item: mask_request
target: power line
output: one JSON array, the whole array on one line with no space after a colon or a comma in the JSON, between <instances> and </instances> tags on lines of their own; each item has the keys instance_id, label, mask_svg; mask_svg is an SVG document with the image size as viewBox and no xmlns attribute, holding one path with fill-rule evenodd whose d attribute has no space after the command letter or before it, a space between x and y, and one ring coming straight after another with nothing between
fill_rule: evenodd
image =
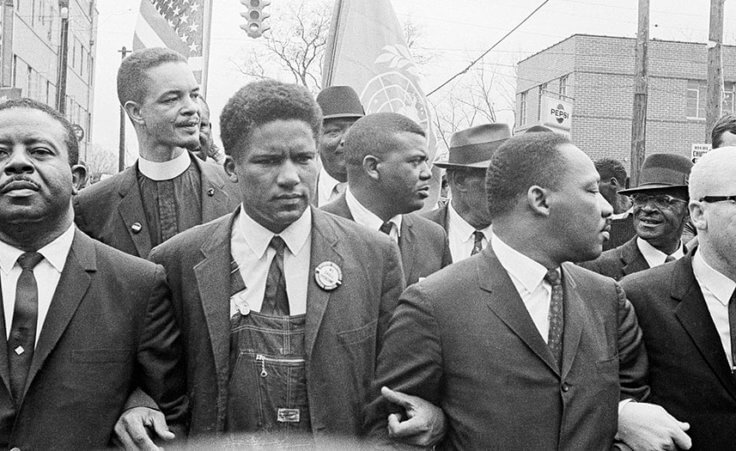
<instances>
[{"instance_id":1,"label":"power line","mask_svg":"<svg viewBox=\"0 0 736 451\"><path fill-rule=\"evenodd\" d=\"M466 68L451 77L439 86L427 94L428 97L451 82L453 80L459 76L464 74L498 45L516 30L519 28L548 2L550 0L545 0L518 24L508 32L476 59L469 64Z\"/></svg>"}]
</instances>

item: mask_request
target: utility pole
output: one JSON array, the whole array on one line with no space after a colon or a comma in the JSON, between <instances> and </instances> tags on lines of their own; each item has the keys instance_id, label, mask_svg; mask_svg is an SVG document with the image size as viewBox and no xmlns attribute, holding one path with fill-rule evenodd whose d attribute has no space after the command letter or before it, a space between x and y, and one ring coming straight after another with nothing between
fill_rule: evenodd
<instances>
[{"instance_id":1,"label":"utility pole","mask_svg":"<svg viewBox=\"0 0 736 451\"><path fill-rule=\"evenodd\" d=\"M59 50L59 60L57 74L56 109L64 116L66 112L66 93L67 75L68 53L68 40L69 18L69 0L59 0L59 5L61 20L61 32Z\"/></svg>"},{"instance_id":2,"label":"utility pole","mask_svg":"<svg viewBox=\"0 0 736 451\"><path fill-rule=\"evenodd\" d=\"M649 0L639 0L638 9L638 29L636 41L635 62L634 96L632 122L631 149L631 180L632 186L638 186L640 170L645 157L647 102L648 90L648 59L649 21Z\"/></svg>"},{"instance_id":3,"label":"utility pole","mask_svg":"<svg viewBox=\"0 0 736 451\"><path fill-rule=\"evenodd\" d=\"M724 0L711 0L709 33L708 50L707 89L705 143L711 143L711 131L715 124L722 114L722 101L724 80L723 77L722 54L723 27L724 19Z\"/></svg>"},{"instance_id":4,"label":"utility pole","mask_svg":"<svg viewBox=\"0 0 736 451\"><path fill-rule=\"evenodd\" d=\"M125 127L126 113L122 105L119 108L120 113L119 124L119 148L118 171L121 172L125 169L125 156L126 152L125 145ZM124 46L119 50L117 51L121 53L121 60L125 58L128 53L133 52Z\"/></svg>"}]
</instances>

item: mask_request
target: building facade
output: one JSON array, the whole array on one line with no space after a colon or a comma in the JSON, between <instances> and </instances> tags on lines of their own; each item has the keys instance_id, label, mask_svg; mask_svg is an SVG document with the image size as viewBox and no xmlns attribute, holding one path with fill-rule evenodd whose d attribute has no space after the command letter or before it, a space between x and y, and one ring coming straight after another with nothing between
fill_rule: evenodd
<instances>
[{"instance_id":1,"label":"building facade","mask_svg":"<svg viewBox=\"0 0 736 451\"><path fill-rule=\"evenodd\" d=\"M635 63L635 38L629 38L583 35L574 35L519 62L516 96L516 132L522 132L531 126L543 123L550 126L550 101L559 100L572 109L567 129L572 140L594 159L609 157L628 163L630 159ZM675 153L690 157L693 144L704 144L706 135L705 116L707 66L707 48L705 43L651 40L648 47L648 70L649 78L646 132L646 153ZM734 112L736 89L736 46L723 46L724 78L725 82L723 112Z\"/></svg>"},{"instance_id":2,"label":"building facade","mask_svg":"<svg viewBox=\"0 0 736 451\"><path fill-rule=\"evenodd\" d=\"M74 124L79 125L84 135L80 143L80 158L86 159L93 117L94 72L98 15L94 0L3 0L4 5L0 19L2 27L1 62L3 68L0 83L0 89L5 97L22 96L29 97L55 107L60 76L60 69L63 65L61 54L63 19L68 19L66 70L65 116Z\"/></svg>"}]
</instances>

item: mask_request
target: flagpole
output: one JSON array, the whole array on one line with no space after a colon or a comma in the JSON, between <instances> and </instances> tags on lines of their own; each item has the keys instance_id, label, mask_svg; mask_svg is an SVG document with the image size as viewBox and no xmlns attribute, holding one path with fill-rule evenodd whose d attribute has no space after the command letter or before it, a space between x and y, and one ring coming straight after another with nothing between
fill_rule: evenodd
<instances>
[{"instance_id":1,"label":"flagpole","mask_svg":"<svg viewBox=\"0 0 736 451\"><path fill-rule=\"evenodd\" d=\"M201 91L203 96L206 98L208 79L210 44L211 23L212 15L212 10L213 4L212 0L204 0L203 32L202 43L203 64L202 73Z\"/></svg>"},{"instance_id":2,"label":"flagpole","mask_svg":"<svg viewBox=\"0 0 736 451\"><path fill-rule=\"evenodd\" d=\"M325 63L323 68L322 81L322 88L330 87L332 85L336 55L338 45L337 41L339 22L343 6L343 0L335 0L335 5L333 9L333 13L330 26L330 33L328 37L327 46L325 53Z\"/></svg>"}]
</instances>

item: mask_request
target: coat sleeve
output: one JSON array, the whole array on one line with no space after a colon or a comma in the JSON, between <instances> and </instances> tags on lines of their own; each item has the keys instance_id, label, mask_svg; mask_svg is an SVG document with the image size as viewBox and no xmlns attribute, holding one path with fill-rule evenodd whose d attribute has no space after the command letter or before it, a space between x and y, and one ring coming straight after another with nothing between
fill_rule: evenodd
<instances>
[{"instance_id":1,"label":"coat sleeve","mask_svg":"<svg viewBox=\"0 0 736 451\"><path fill-rule=\"evenodd\" d=\"M648 383L648 361L642 337L642 332L639 326L633 305L629 301L620 285L616 282L615 286L618 299L618 342L619 364L619 377L621 388L621 399L633 398L638 401L642 401L648 397L650 390Z\"/></svg>"}]
</instances>

